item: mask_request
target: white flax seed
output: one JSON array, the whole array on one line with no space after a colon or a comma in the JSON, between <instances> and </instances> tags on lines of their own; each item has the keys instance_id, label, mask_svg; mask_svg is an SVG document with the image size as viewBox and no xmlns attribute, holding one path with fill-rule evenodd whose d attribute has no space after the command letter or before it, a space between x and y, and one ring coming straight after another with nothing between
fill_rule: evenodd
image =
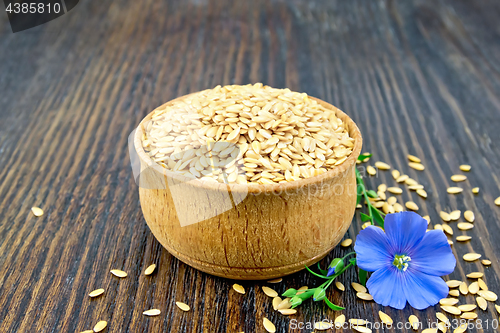
<instances>
[{"instance_id":1,"label":"white flax seed","mask_svg":"<svg viewBox=\"0 0 500 333\"><path fill-rule=\"evenodd\" d=\"M117 277L122 278L123 278L127 277L127 273L121 270L114 269L110 271L111 273Z\"/></svg>"},{"instance_id":2,"label":"white flax seed","mask_svg":"<svg viewBox=\"0 0 500 333\"><path fill-rule=\"evenodd\" d=\"M156 316L162 313L161 312L159 309L149 309L151 310L147 310L143 312L143 315L150 316Z\"/></svg>"},{"instance_id":3,"label":"white flax seed","mask_svg":"<svg viewBox=\"0 0 500 333\"><path fill-rule=\"evenodd\" d=\"M33 214L37 217L43 216L44 212L41 208L37 207L32 207L31 210Z\"/></svg>"},{"instance_id":4,"label":"white flax seed","mask_svg":"<svg viewBox=\"0 0 500 333\"><path fill-rule=\"evenodd\" d=\"M97 333L97 332L101 332L103 330L107 327L107 322L105 321L100 321L94 326L93 331Z\"/></svg>"},{"instance_id":5,"label":"white flax seed","mask_svg":"<svg viewBox=\"0 0 500 333\"><path fill-rule=\"evenodd\" d=\"M466 261L474 261L479 259L480 257L481 259L481 254L473 253L468 253L464 255L463 258Z\"/></svg>"},{"instance_id":6,"label":"white flax seed","mask_svg":"<svg viewBox=\"0 0 500 333\"><path fill-rule=\"evenodd\" d=\"M148 266L145 271L144 274L148 276L149 275L150 275L155 271L156 267L156 266L157 265L153 264L149 266Z\"/></svg>"},{"instance_id":7,"label":"white flax seed","mask_svg":"<svg viewBox=\"0 0 500 333\"><path fill-rule=\"evenodd\" d=\"M105 291L104 289L100 288L101 289L97 289L89 293L89 297L93 298L102 295Z\"/></svg>"},{"instance_id":8,"label":"white flax seed","mask_svg":"<svg viewBox=\"0 0 500 333\"><path fill-rule=\"evenodd\" d=\"M268 319L264 317L263 320L263 325L267 332L271 333L275 333L276 332L276 328L274 324Z\"/></svg>"},{"instance_id":9,"label":"white flax seed","mask_svg":"<svg viewBox=\"0 0 500 333\"><path fill-rule=\"evenodd\" d=\"M278 296L278 293L273 289L266 286L262 286L262 289L265 294L270 297L274 298Z\"/></svg>"},{"instance_id":10,"label":"white flax seed","mask_svg":"<svg viewBox=\"0 0 500 333\"><path fill-rule=\"evenodd\" d=\"M245 294L245 290L244 287L238 284L233 284L232 288L238 293L243 294Z\"/></svg>"},{"instance_id":11,"label":"white flax seed","mask_svg":"<svg viewBox=\"0 0 500 333\"><path fill-rule=\"evenodd\" d=\"M190 309L189 305L186 304L182 302L176 302L177 307L183 311L185 311L186 312L190 310Z\"/></svg>"}]
</instances>

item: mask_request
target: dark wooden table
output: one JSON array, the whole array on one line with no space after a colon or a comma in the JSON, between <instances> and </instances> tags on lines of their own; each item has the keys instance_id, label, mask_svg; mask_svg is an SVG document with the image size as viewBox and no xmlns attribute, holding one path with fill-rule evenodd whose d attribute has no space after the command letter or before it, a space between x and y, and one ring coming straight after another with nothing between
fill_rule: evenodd
<instances>
[{"instance_id":1,"label":"dark wooden table","mask_svg":"<svg viewBox=\"0 0 500 333\"><path fill-rule=\"evenodd\" d=\"M98 320L108 320L107 332L264 332L262 321L265 316L275 323L279 332L311 332L291 327L292 320L309 322L339 315L321 304L308 302L301 306L297 315L289 318L272 311L271 300L260 291L261 282L244 282L247 295L236 294L230 287L235 282L198 272L177 260L158 244L149 230L141 212L137 187L132 178L127 149L127 135L151 109L174 97L220 84L259 82L305 92L339 106L357 122L364 136L364 150L374 153L373 160L381 160L419 180L429 192L427 201L406 190L399 201L414 200L421 207L420 212L440 224L439 210L472 209L477 218L470 242L453 244L459 265L450 278L465 279L465 273L483 271L489 288L500 294L500 208L492 203L500 194L499 168L500 164L500 2L492 0L388 1L207 1L81 1L76 8L53 22L13 35L4 14L0 15L0 268L0 332L77 332L92 328ZM405 321L411 313L423 320L434 319L438 306L421 312L408 308L401 312L357 299L350 288L344 292L330 290L329 296L335 303L345 306L346 317L378 320L377 311L384 310L396 321ZM450 195L445 192L461 163L473 165L461 195ZM288 287L314 286L319 280L302 271L286 278L274 287L281 293ZM466 263L460 257L473 249L494 263L486 268L478 262ZM408 168L406 157L408 152L420 156L427 168L423 173ZM491 303L487 311L478 311L483 321L489 320L489 326L477 332L494 332L491 321L499 317ZM368 180L369 186L394 182L389 172L380 172L379 176ZM121 281L109 274L111 268L122 268L130 275ZM141 312L153 306L162 310L160 317L146 318ZM356 217L346 237L355 238L362 222ZM154 277L145 277L142 273L151 262L159 265ZM175 308L176 299L191 304L192 311L184 313ZM106 288L105 296L91 300L87 295L92 289ZM31 206L40 206L46 213L37 219L30 211ZM357 277L354 269L340 279L346 285ZM338 247L329 255L330 259L350 250ZM471 187L480 186L480 194L472 195ZM469 294L461 303L475 301ZM452 222L456 234L462 234Z\"/></svg>"}]
</instances>

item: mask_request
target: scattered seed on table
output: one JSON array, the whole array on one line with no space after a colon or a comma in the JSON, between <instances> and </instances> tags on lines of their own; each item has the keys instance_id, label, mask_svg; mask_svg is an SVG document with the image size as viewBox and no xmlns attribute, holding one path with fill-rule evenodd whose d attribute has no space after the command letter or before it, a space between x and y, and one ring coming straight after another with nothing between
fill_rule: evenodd
<instances>
[{"instance_id":1,"label":"scattered seed on table","mask_svg":"<svg viewBox=\"0 0 500 333\"><path fill-rule=\"evenodd\" d=\"M282 299L278 296L273 298L272 305L274 310L278 310L278 306L282 301Z\"/></svg>"},{"instance_id":2,"label":"scattered seed on table","mask_svg":"<svg viewBox=\"0 0 500 333\"><path fill-rule=\"evenodd\" d=\"M455 182L461 182L466 180L467 178L467 176L458 174L456 175L451 176L451 180Z\"/></svg>"},{"instance_id":3,"label":"scattered seed on table","mask_svg":"<svg viewBox=\"0 0 500 333\"><path fill-rule=\"evenodd\" d=\"M458 241L463 242L467 241L471 239L471 236L461 235L462 236L457 236L456 239Z\"/></svg>"},{"instance_id":4,"label":"scattered seed on table","mask_svg":"<svg viewBox=\"0 0 500 333\"><path fill-rule=\"evenodd\" d=\"M104 289L100 288L101 289L97 289L89 293L89 296L93 298L101 295L106 291Z\"/></svg>"},{"instance_id":5,"label":"scattered seed on table","mask_svg":"<svg viewBox=\"0 0 500 333\"><path fill-rule=\"evenodd\" d=\"M474 261L480 258L481 258L482 255L477 253L468 253L464 255L463 258L466 261Z\"/></svg>"},{"instance_id":6,"label":"scattered seed on table","mask_svg":"<svg viewBox=\"0 0 500 333\"><path fill-rule=\"evenodd\" d=\"M447 306L452 306L458 303L458 299L454 298L444 298L439 301L440 305L445 305L443 306L449 305Z\"/></svg>"},{"instance_id":7,"label":"scattered seed on table","mask_svg":"<svg viewBox=\"0 0 500 333\"><path fill-rule=\"evenodd\" d=\"M410 162L419 163L421 163L421 159L416 156L412 155L407 155L408 158Z\"/></svg>"},{"instance_id":8,"label":"scattered seed on table","mask_svg":"<svg viewBox=\"0 0 500 333\"><path fill-rule=\"evenodd\" d=\"M341 246L343 247L347 247L351 245L353 241L351 240L353 239L345 239L345 240L341 242Z\"/></svg>"},{"instance_id":9,"label":"scattered seed on table","mask_svg":"<svg viewBox=\"0 0 500 333\"><path fill-rule=\"evenodd\" d=\"M264 317L263 321L263 325L267 332L271 333L275 333L276 332L276 328L274 324L268 319Z\"/></svg>"},{"instance_id":10,"label":"scattered seed on table","mask_svg":"<svg viewBox=\"0 0 500 333\"><path fill-rule=\"evenodd\" d=\"M485 282L480 278L479 277L477 281L480 288L480 289L484 290L488 290L488 288Z\"/></svg>"},{"instance_id":11,"label":"scattered seed on table","mask_svg":"<svg viewBox=\"0 0 500 333\"><path fill-rule=\"evenodd\" d=\"M337 288L338 289L341 291L344 291L345 289L344 285L340 282L338 281L334 283L336 284L335 285Z\"/></svg>"},{"instance_id":12,"label":"scattered seed on table","mask_svg":"<svg viewBox=\"0 0 500 333\"><path fill-rule=\"evenodd\" d=\"M480 308L484 311L487 309L487 305L488 305L486 300L482 297L480 296L479 295L476 299L477 304L479 307Z\"/></svg>"},{"instance_id":13,"label":"scattered seed on table","mask_svg":"<svg viewBox=\"0 0 500 333\"><path fill-rule=\"evenodd\" d=\"M463 312L468 312L472 311L477 308L476 304L462 304L464 305L459 305L458 308L459 309Z\"/></svg>"},{"instance_id":14,"label":"scattered seed on table","mask_svg":"<svg viewBox=\"0 0 500 333\"><path fill-rule=\"evenodd\" d=\"M189 305L186 304L182 302L176 302L177 308L178 306L181 310L186 312L190 310L190 309Z\"/></svg>"},{"instance_id":15,"label":"scattered seed on table","mask_svg":"<svg viewBox=\"0 0 500 333\"><path fill-rule=\"evenodd\" d=\"M463 281L455 280L448 280L450 281L446 281L446 285L447 284L449 288L455 288L459 287L462 282Z\"/></svg>"},{"instance_id":16,"label":"scattered seed on table","mask_svg":"<svg viewBox=\"0 0 500 333\"><path fill-rule=\"evenodd\" d=\"M161 312L159 309L149 309L151 310L147 310L143 312L143 315L150 316L156 316L162 313Z\"/></svg>"},{"instance_id":17,"label":"scattered seed on table","mask_svg":"<svg viewBox=\"0 0 500 333\"><path fill-rule=\"evenodd\" d=\"M100 321L94 326L93 331L96 332L100 332L106 328L107 326L107 322L105 321Z\"/></svg>"},{"instance_id":18,"label":"scattered seed on table","mask_svg":"<svg viewBox=\"0 0 500 333\"><path fill-rule=\"evenodd\" d=\"M407 208L414 211L418 211L419 209L418 205L416 203L412 201L409 201L405 203L406 208Z\"/></svg>"},{"instance_id":19,"label":"scattered seed on table","mask_svg":"<svg viewBox=\"0 0 500 333\"><path fill-rule=\"evenodd\" d=\"M400 176L400 172L397 170L393 170L392 173L392 175L395 180Z\"/></svg>"},{"instance_id":20,"label":"scattered seed on table","mask_svg":"<svg viewBox=\"0 0 500 333\"><path fill-rule=\"evenodd\" d=\"M479 290L477 294L487 300L487 301L494 302L498 299L498 297L494 292L487 290Z\"/></svg>"},{"instance_id":21,"label":"scattered seed on table","mask_svg":"<svg viewBox=\"0 0 500 333\"><path fill-rule=\"evenodd\" d=\"M400 183L405 182L408 178L409 180L409 176L407 175L403 175L399 176L396 180L396 182Z\"/></svg>"},{"instance_id":22,"label":"scattered seed on table","mask_svg":"<svg viewBox=\"0 0 500 333\"><path fill-rule=\"evenodd\" d=\"M377 193L378 197L382 200L386 200L386 196L385 192L383 192L379 190Z\"/></svg>"},{"instance_id":23,"label":"scattered seed on table","mask_svg":"<svg viewBox=\"0 0 500 333\"><path fill-rule=\"evenodd\" d=\"M462 192L463 192L463 188L455 187L449 187L447 190L448 193L451 194L458 194Z\"/></svg>"},{"instance_id":24,"label":"scattered seed on table","mask_svg":"<svg viewBox=\"0 0 500 333\"><path fill-rule=\"evenodd\" d=\"M390 187L387 189L390 193L395 194L402 194L403 190L401 188L395 187Z\"/></svg>"},{"instance_id":25,"label":"scattered seed on table","mask_svg":"<svg viewBox=\"0 0 500 333\"><path fill-rule=\"evenodd\" d=\"M31 210L33 214L37 217L43 216L44 212L41 208L37 207L32 207Z\"/></svg>"},{"instance_id":26,"label":"scattered seed on table","mask_svg":"<svg viewBox=\"0 0 500 333\"><path fill-rule=\"evenodd\" d=\"M127 273L121 270L114 269L110 271L111 273L117 277L122 278L123 278L127 277Z\"/></svg>"},{"instance_id":27,"label":"scattered seed on table","mask_svg":"<svg viewBox=\"0 0 500 333\"><path fill-rule=\"evenodd\" d=\"M402 205L398 203L396 203L393 205L395 212L399 212L397 213L404 211L404 209Z\"/></svg>"},{"instance_id":28,"label":"scattered seed on table","mask_svg":"<svg viewBox=\"0 0 500 333\"><path fill-rule=\"evenodd\" d=\"M291 308L290 298L285 298L285 300L284 298L280 304L279 304L277 308L278 310L281 309L286 309Z\"/></svg>"},{"instance_id":29,"label":"scattered seed on table","mask_svg":"<svg viewBox=\"0 0 500 333\"><path fill-rule=\"evenodd\" d=\"M413 191L423 190L424 188L424 186L419 184L420 185L412 185L407 188L410 190L415 190Z\"/></svg>"},{"instance_id":30,"label":"scattered seed on table","mask_svg":"<svg viewBox=\"0 0 500 333\"><path fill-rule=\"evenodd\" d=\"M445 232L450 235L453 235L453 229L447 224L443 224L442 227L444 232Z\"/></svg>"},{"instance_id":31,"label":"scattered seed on table","mask_svg":"<svg viewBox=\"0 0 500 333\"><path fill-rule=\"evenodd\" d=\"M262 286L262 289L264 293L268 296L273 298L278 296L278 293L273 289L266 286Z\"/></svg>"},{"instance_id":32,"label":"scattered seed on table","mask_svg":"<svg viewBox=\"0 0 500 333\"><path fill-rule=\"evenodd\" d=\"M282 309L278 310L281 314L286 315L292 315L297 313L297 310L295 309Z\"/></svg>"},{"instance_id":33,"label":"scattered seed on table","mask_svg":"<svg viewBox=\"0 0 500 333\"><path fill-rule=\"evenodd\" d=\"M157 265L153 264L149 266L148 266L145 271L144 274L148 276L149 275L151 275L155 270L156 266Z\"/></svg>"},{"instance_id":34,"label":"scattered seed on table","mask_svg":"<svg viewBox=\"0 0 500 333\"><path fill-rule=\"evenodd\" d=\"M420 322L418 318L414 315L410 315L408 319L408 321L414 330L418 330L420 326Z\"/></svg>"},{"instance_id":35,"label":"scattered seed on table","mask_svg":"<svg viewBox=\"0 0 500 333\"><path fill-rule=\"evenodd\" d=\"M469 165L460 165L460 167L459 167L461 171L468 172L471 170L471 166Z\"/></svg>"},{"instance_id":36,"label":"scattered seed on table","mask_svg":"<svg viewBox=\"0 0 500 333\"><path fill-rule=\"evenodd\" d=\"M496 198L498 199L495 199L494 203L498 206L500 206L500 197Z\"/></svg>"},{"instance_id":37,"label":"scattered seed on table","mask_svg":"<svg viewBox=\"0 0 500 333\"><path fill-rule=\"evenodd\" d=\"M491 261L486 259L482 260L481 262L484 266L488 266L491 265Z\"/></svg>"},{"instance_id":38,"label":"scattered seed on table","mask_svg":"<svg viewBox=\"0 0 500 333\"><path fill-rule=\"evenodd\" d=\"M393 323L393 321L391 317L385 313L381 311L378 312L379 316L382 322L387 325L392 325Z\"/></svg>"},{"instance_id":39,"label":"scattered seed on table","mask_svg":"<svg viewBox=\"0 0 500 333\"><path fill-rule=\"evenodd\" d=\"M427 215L423 217L426 221L427 220L428 225L429 224L431 220L429 215Z\"/></svg>"},{"instance_id":40,"label":"scattered seed on table","mask_svg":"<svg viewBox=\"0 0 500 333\"><path fill-rule=\"evenodd\" d=\"M475 313L471 312L464 312L466 313L462 313L460 317L462 319L472 320L477 318L479 316Z\"/></svg>"},{"instance_id":41,"label":"scattered seed on table","mask_svg":"<svg viewBox=\"0 0 500 333\"><path fill-rule=\"evenodd\" d=\"M426 191L422 189L418 189L416 192L418 195L424 198L427 198L427 193Z\"/></svg>"},{"instance_id":42,"label":"scattered seed on table","mask_svg":"<svg viewBox=\"0 0 500 333\"><path fill-rule=\"evenodd\" d=\"M467 330L467 326L466 324L462 324L456 328L455 329L453 332L454 333L463 333Z\"/></svg>"},{"instance_id":43,"label":"scattered seed on table","mask_svg":"<svg viewBox=\"0 0 500 333\"><path fill-rule=\"evenodd\" d=\"M447 240L449 245L452 246L453 245L453 241L452 241L449 239Z\"/></svg>"},{"instance_id":44,"label":"scattered seed on table","mask_svg":"<svg viewBox=\"0 0 500 333\"><path fill-rule=\"evenodd\" d=\"M500 306L499 305L495 305L495 307L498 313L500 314Z\"/></svg>"},{"instance_id":45,"label":"scattered seed on table","mask_svg":"<svg viewBox=\"0 0 500 333\"><path fill-rule=\"evenodd\" d=\"M84 331L79 332L81 333L94 333L94 331L92 330L86 330Z\"/></svg>"},{"instance_id":46,"label":"scattered seed on table","mask_svg":"<svg viewBox=\"0 0 500 333\"><path fill-rule=\"evenodd\" d=\"M370 328L363 326L352 326L352 330L353 329L361 333L372 333L372 330Z\"/></svg>"},{"instance_id":47,"label":"scattered seed on table","mask_svg":"<svg viewBox=\"0 0 500 333\"><path fill-rule=\"evenodd\" d=\"M460 294L458 290L450 290L449 293L449 295L455 297L459 297ZM458 303L458 300L457 301Z\"/></svg>"},{"instance_id":48,"label":"scattered seed on table","mask_svg":"<svg viewBox=\"0 0 500 333\"><path fill-rule=\"evenodd\" d=\"M367 289L362 285L358 283L354 282L352 282L351 285L355 291L356 290L358 292L367 293Z\"/></svg>"},{"instance_id":49,"label":"scattered seed on table","mask_svg":"<svg viewBox=\"0 0 500 333\"><path fill-rule=\"evenodd\" d=\"M420 184L415 180L411 178L409 178L405 180L405 183L409 186L416 186Z\"/></svg>"},{"instance_id":50,"label":"scattered seed on table","mask_svg":"<svg viewBox=\"0 0 500 333\"><path fill-rule=\"evenodd\" d=\"M473 272L466 275L469 279L470 278L474 279L481 278L485 275L483 273L479 272Z\"/></svg>"},{"instance_id":51,"label":"scattered seed on table","mask_svg":"<svg viewBox=\"0 0 500 333\"><path fill-rule=\"evenodd\" d=\"M364 292L359 292L355 295L359 298L364 300L369 301L373 300L373 296L368 293Z\"/></svg>"},{"instance_id":52,"label":"scattered seed on table","mask_svg":"<svg viewBox=\"0 0 500 333\"><path fill-rule=\"evenodd\" d=\"M387 189L387 185L385 184L380 184L377 189L379 192L385 192Z\"/></svg>"},{"instance_id":53,"label":"scattered seed on table","mask_svg":"<svg viewBox=\"0 0 500 333\"><path fill-rule=\"evenodd\" d=\"M449 323L449 319L444 314L440 312L437 312L436 315L437 319L447 324Z\"/></svg>"},{"instance_id":54,"label":"scattered seed on table","mask_svg":"<svg viewBox=\"0 0 500 333\"><path fill-rule=\"evenodd\" d=\"M457 224L457 226L459 229L464 231L469 230L473 228L474 228L474 224L473 224L466 222L461 222Z\"/></svg>"},{"instance_id":55,"label":"scattered seed on table","mask_svg":"<svg viewBox=\"0 0 500 333\"><path fill-rule=\"evenodd\" d=\"M332 328L334 326L331 323L327 322L316 322L314 325L314 329L317 330L328 330Z\"/></svg>"},{"instance_id":56,"label":"scattered seed on table","mask_svg":"<svg viewBox=\"0 0 500 333\"><path fill-rule=\"evenodd\" d=\"M424 164L423 166L421 163L409 162L408 165L412 168L416 170L421 171L425 170Z\"/></svg>"},{"instance_id":57,"label":"scattered seed on table","mask_svg":"<svg viewBox=\"0 0 500 333\"><path fill-rule=\"evenodd\" d=\"M478 194L480 190L479 187L476 187L472 189L472 193L474 194Z\"/></svg>"},{"instance_id":58,"label":"scattered seed on table","mask_svg":"<svg viewBox=\"0 0 500 333\"><path fill-rule=\"evenodd\" d=\"M269 280L266 282L271 283L280 283L282 280L282 278L277 278L275 279Z\"/></svg>"},{"instance_id":59,"label":"scattered seed on table","mask_svg":"<svg viewBox=\"0 0 500 333\"><path fill-rule=\"evenodd\" d=\"M475 215L474 214L471 210L468 210L464 212L464 217L467 221L473 223L475 219Z\"/></svg>"},{"instance_id":60,"label":"scattered seed on table","mask_svg":"<svg viewBox=\"0 0 500 333\"><path fill-rule=\"evenodd\" d=\"M436 224L435 226L434 224L434 229L437 230L443 230L443 226L440 224Z\"/></svg>"},{"instance_id":61,"label":"scattered seed on table","mask_svg":"<svg viewBox=\"0 0 500 333\"><path fill-rule=\"evenodd\" d=\"M459 287L459 290L461 294L466 295L468 294L468 287L466 283L467 282L463 282Z\"/></svg>"},{"instance_id":62,"label":"scattered seed on table","mask_svg":"<svg viewBox=\"0 0 500 333\"><path fill-rule=\"evenodd\" d=\"M446 312L451 313L449 314L459 315L461 314L461 310L454 306L444 305L439 306Z\"/></svg>"},{"instance_id":63,"label":"scattered seed on table","mask_svg":"<svg viewBox=\"0 0 500 333\"><path fill-rule=\"evenodd\" d=\"M473 294L473 295L477 294L480 288L479 287L479 286L477 282L474 282L469 285L469 293Z\"/></svg>"},{"instance_id":64,"label":"scattered seed on table","mask_svg":"<svg viewBox=\"0 0 500 333\"><path fill-rule=\"evenodd\" d=\"M455 210L450 213L449 214L451 220L455 221L459 219L460 219L461 215L461 211L459 210Z\"/></svg>"},{"instance_id":65,"label":"scattered seed on table","mask_svg":"<svg viewBox=\"0 0 500 333\"><path fill-rule=\"evenodd\" d=\"M308 286L303 286L298 289L296 290L301 291L305 291L309 289Z\"/></svg>"},{"instance_id":66,"label":"scattered seed on table","mask_svg":"<svg viewBox=\"0 0 500 333\"><path fill-rule=\"evenodd\" d=\"M343 326L345 322L345 315L341 314L343 315L340 315L334 319L334 324L336 328L339 328Z\"/></svg>"},{"instance_id":67,"label":"scattered seed on table","mask_svg":"<svg viewBox=\"0 0 500 333\"><path fill-rule=\"evenodd\" d=\"M237 292L241 294L245 294L245 290L244 287L238 284L233 284L232 288Z\"/></svg>"},{"instance_id":68,"label":"scattered seed on table","mask_svg":"<svg viewBox=\"0 0 500 333\"><path fill-rule=\"evenodd\" d=\"M442 211L441 210L440 215L441 219L446 222L447 222L451 221L451 217L450 217L449 213Z\"/></svg>"},{"instance_id":69,"label":"scattered seed on table","mask_svg":"<svg viewBox=\"0 0 500 333\"><path fill-rule=\"evenodd\" d=\"M394 205L397 201L397 198L393 196L392 196L387 199L387 203L390 205Z\"/></svg>"},{"instance_id":70,"label":"scattered seed on table","mask_svg":"<svg viewBox=\"0 0 500 333\"><path fill-rule=\"evenodd\" d=\"M372 166L371 165L367 166L367 170L366 168L368 174L372 176L375 176L377 172L375 168Z\"/></svg>"},{"instance_id":71,"label":"scattered seed on table","mask_svg":"<svg viewBox=\"0 0 500 333\"><path fill-rule=\"evenodd\" d=\"M379 161L375 163L375 165L378 169L383 170L389 170L391 168L389 164L382 162Z\"/></svg>"}]
</instances>

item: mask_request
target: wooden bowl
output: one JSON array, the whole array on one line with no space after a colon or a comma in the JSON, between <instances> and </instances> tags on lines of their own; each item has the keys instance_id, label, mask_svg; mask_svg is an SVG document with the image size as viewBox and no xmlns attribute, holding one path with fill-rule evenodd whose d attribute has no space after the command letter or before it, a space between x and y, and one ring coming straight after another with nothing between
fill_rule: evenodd
<instances>
[{"instance_id":1,"label":"wooden bowl","mask_svg":"<svg viewBox=\"0 0 500 333\"><path fill-rule=\"evenodd\" d=\"M361 151L362 137L356 124L344 113L332 105L321 100L315 99L324 106L336 111L337 116L344 121L351 137L355 139L354 150L345 162L335 168L317 176L292 182L266 185L254 184L247 185L235 184L230 185L199 180L189 181L153 162L143 148L141 140L144 132L144 123L151 119L151 114L145 117L137 129L134 139L134 144L141 166L139 190L141 206L146 221L157 240L173 255L190 266L210 274L232 279L251 280L272 279L299 271L323 258L337 245L350 225L355 211L356 201L356 186L355 173L356 161ZM204 216L202 221L186 225L186 218ZM182 185L181 191L175 186Z\"/></svg>"}]
</instances>

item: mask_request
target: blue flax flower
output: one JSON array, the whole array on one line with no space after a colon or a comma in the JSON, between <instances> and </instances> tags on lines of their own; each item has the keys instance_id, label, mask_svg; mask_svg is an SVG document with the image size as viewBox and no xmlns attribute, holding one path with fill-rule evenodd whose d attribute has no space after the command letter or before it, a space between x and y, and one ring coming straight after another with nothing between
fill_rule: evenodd
<instances>
[{"instance_id":1,"label":"blue flax flower","mask_svg":"<svg viewBox=\"0 0 500 333\"><path fill-rule=\"evenodd\" d=\"M434 305L447 296L449 291L448 287L440 276L447 275L453 272L456 264L456 260L447 241L445 234L440 230L433 230L426 232L427 226L427 221L414 212L403 212L394 214L388 214L385 218L385 233L381 228L370 226L360 232L355 243L355 249L357 256L357 263L360 268L373 273L367 282L367 287L375 302L385 306L390 306L397 309L403 309L407 302L416 309L421 310Z\"/></svg>"}]
</instances>

